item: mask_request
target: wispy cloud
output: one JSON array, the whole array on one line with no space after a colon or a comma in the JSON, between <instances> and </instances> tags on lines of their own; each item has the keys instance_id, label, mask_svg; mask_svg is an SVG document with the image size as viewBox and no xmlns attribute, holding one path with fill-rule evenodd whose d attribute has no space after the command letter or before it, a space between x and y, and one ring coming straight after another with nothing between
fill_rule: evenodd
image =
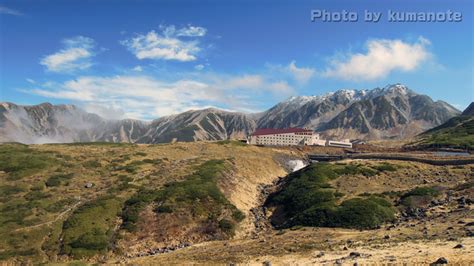
<instances>
[{"instance_id":1,"label":"wispy cloud","mask_svg":"<svg viewBox=\"0 0 474 266\"><path fill-rule=\"evenodd\" d=\"M406 42L396 39L392 40L386 39L375 39L367 42L367 53L362 53L350 54L346 55L341 59L334 59L330 61L330 65L326 70L322 72L322 76L338 78L349 80L373 80L385 77L394 70L407 71L413 71L423 62L430 58L431 55L427 48L430 44L430 41L420 36L417 41L413 43Z\"/></svg>"},{"instance_id":2,"label":"wispy cloud","mask_svg":"<svg viewBox=\"0 0 474 266\"><path fill-rule=\"evenodd\" d=\"M138 72L142 72L143 70L144 69L140 66L136 66L132 68L132 70Z\"/></svg>"},{"instance_id":3,"label":"wispy cloud","mask_svg":"<svg viewBox=\"0 0 474 266\"><path fill-rule=\"evenodd\" d=\"M199 71L204 69L206 67L202 64L197 64L199 65L195 65L194 67L196 70L200 70Z\"/></svg>"},{"instance_id":4,"label":"wispy cloud","mask_svg":"<svg viewBox=\"0 0 474 266\"><path fill-rule=\"evenodd\" d=\"M187 37L202 37L206 35L207 31L207 29L203 27L198 26L188 25L185 27L178 29L173 25L165 26L167 25L160 25L160 29L162 30L164 35L170 37L174 36Z\"/></svg>"},{"instance_id":5,"label":"wispy cloud","mask_svg":"<svg viewBox=\"0 0 474 266\"><path fill-rule=\"evenodd\" d=\"M286 68L293 76L297 81L301 83L305 83L309 81L314 75L315 74L315 70L311 68L297 67L295 61L292 61Z\"/></svg>"},{"instance_id":6,"label":"wispy cloud","mask_svg":"<svg viewBox=\"0 0 474 266\"><path fill-rule=\"evenodd\" d=\"M207 31L205 28L189 25L186 27L179 29L172 25L170 26L160 26L161 33L157 33L156 31L151 31L146 34L139 34L132 38L121 41L121 44L125 46L139 59L170 60L182 61L183 62L197 60L197 55L201 50L199 43L196 39L183 39L180 37L203 37Z\"/></svg>"},{"instance_id":7,"label":"wispy cloud","mask_svg":"<svg viewBox=\"0 0 474 266\"><path fill-rule=\"evenodd\" d=\"M18 16L23 16L24 14L19 11L3 6L0 6L0 14L4 14Z\"/></svg>"},{"instance_id":8,"label":"wispy cloud","mask_svg":"<svg viewBox=\"0 0 474 266\"><path fill-rule=\"evenodd\" d=\"M295 81L301 85L306 83L314 76L316 72L314 68L308 67L297 67L295 59L287 65L275 64L266 64L266 69L267 67L271 74L282 77L286 78L286 79Z\"/></svg>"},{"instance_id":9,"label":"wispy cloud","mask_svg":"<svg viewBox=\"0 0 474 266\"><path fill-rule=\"evenodd\" d=\"M142 119L148 119L178 113L192 109L200 109L212 106L237 111L260 111L259 104L254 103L252 98L263 94L274 95L278 97L285 97L294 90L284 81L272 81L258 75L247 75L231 76L214 74L204 75L201 80L186 78L174 81L163 81L147 75L99 76L85 76L62 83L49 82L41 85L34 84L34 88L26 91L26 92L50 98L64 99L71 100L84 106L88 106L92 110L98 110L106 114L110 114L109 110L123 110L123 117Z\"/></svg>"},{"instance_id":10,"label":"wispy cloud","mask_svg":"<svg viewBox=\"0 0 474 266\"><path fill-rule=\"evenodd\" d=\"M94 51L95 45L95 41L90 38L82 36L78 36L73 38L65 39L62 41L64 48L57 52L53 54L46 56L40 60L40 64L45 66L48 71L55 72L66 72L64 73L72 72L89 68L92 64L90 59L95 55Z\"/></svg>"}]
</instances>

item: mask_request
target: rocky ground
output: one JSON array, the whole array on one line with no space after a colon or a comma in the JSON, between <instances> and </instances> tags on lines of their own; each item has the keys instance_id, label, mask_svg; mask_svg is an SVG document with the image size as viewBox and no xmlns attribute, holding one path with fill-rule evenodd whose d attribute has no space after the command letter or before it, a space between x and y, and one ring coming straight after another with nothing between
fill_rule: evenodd
<instances>
[{"instance_id":1,"label":"rocky ground","mask_svg":"<svg viewBox=\"0 0 474 266\"><path fill-rule=\"evenodd\" d=\"M389 161L399 167L399 171L383 173L374 177L344 176L334 181L333 185L350 197L366 192L375 193L403 191L419 186L431 186L442 187L440 196L428 202L412 208L401 209L397 221L374 230L352 230L336 228L321 228L299 227L278 231L271 228L266 219L267 214L264 208L258 207L251 209L256 229L251 238L225 241L207 242L170 253L115 262L138 264L174 264L191 263L201 264L288 265L352 265L356 263L363 265L394 264L429 264L437 261L442 264L445 260L451 265L470 265L474 263L473 250L474 213L473 209L474 187L467 185L474 180L473 165L461 166L433 166L417 163ZM270 193L272 186L260 186L262 198ZM357 163L373 164L377 162L366 161Z\"/></svg>"}]
</instances>

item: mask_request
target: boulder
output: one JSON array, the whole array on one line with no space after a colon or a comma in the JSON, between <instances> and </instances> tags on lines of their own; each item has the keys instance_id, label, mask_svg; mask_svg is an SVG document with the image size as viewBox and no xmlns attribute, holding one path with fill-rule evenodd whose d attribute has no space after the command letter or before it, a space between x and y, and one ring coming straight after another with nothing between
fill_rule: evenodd
<instances>
[{"instance_id":1,"label":"boulder","mask_svg":"<svg viewBox=\"0 0 474 266\"><path fill-rule=\"evenodd\" d=\"M447 259L443 257L440 257L439 259L434 262L429 265L432 266L447 264L448 263Z\"/></svg>"}]
</instances>

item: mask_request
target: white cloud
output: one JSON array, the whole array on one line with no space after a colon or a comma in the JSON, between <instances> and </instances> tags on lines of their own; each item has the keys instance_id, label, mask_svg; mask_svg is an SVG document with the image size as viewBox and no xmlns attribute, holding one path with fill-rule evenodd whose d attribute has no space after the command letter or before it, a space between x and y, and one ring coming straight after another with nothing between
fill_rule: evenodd
<instances>
[{"instance_id":1,"label":"white cloud","mask_svg":"<svg viewBox=\"0 0 474 266\"><path fill-rule=\"evenodd\" d=\"M373 80L385 77L391 72L396 70L407 71L413 71L423 62L430 58L431 54L427 49L430 43L427 39L420 37L417 41L413 43L405 42L401 40L375 39L367 42L367 52L364 54L360 53L350 54L344 59L335 59L330 62L330 66L322 73L324 76L331 77L340 78L348 80Z\"/></svg>"},{"instance_id":2,"label":"white cloud","mask_svg":"<svg viewBox=\"0 0 474 266\"><path fill-rule=\"evenodd\" d=\"M189 25L185 27L178 29L173 25L165 26L167 25L160 25L160 27L159 27L162 31L164 36L169 37L173 37L177 36L184 37L202 37L206 35L207 31L207 29L203 27Z\"/></svg>"},{"instance_id":3,"label":"white cloud","mask_svg":"<svg viewBox=\"0 0 474 266\"><path fill-rule=\"evenodd\" d=\"M300 67L296 66L296 61L292 60L288 65L274 64L266 63L266 67L268 70L268 75L270 75L295 81L300 84L304 84L308 82L316 73L315 69L308 67Z\"/></svg>"},{"instance_id":4,"label":"white cloud","mask_svg":"<svg viewBox=\"0 0 474 266\"><path fill-rule=\"evenodd\" d=\"M21 16L24 14L18 11L4 6L0 6L0 14L5 14L17 16Z\"/></svg>"},{"instance_id":5,"label":"white cloud","mask_svg":"<svg viewBox=\"0 0 474 266\"><path fill-rule=\"evenodd\" d=\"M65 48L60 50L56 53L49 55L43 58L40 62L40 64L45 66L48 71L57 72L73 72L77 70L83 70L89 68L92 64L90 59L94 54L93 50L95 46L95 41L90 38L82 36L78 36L73 38L63 40L62 42Z\"/></svg>"},{"instance_id":6,"label":"white cloud","mask_svg":"<svg viewBox=\"0 0 474 266\"><path fill-rule=\"evenodd\" d=\"M272 83L269 86L269 90L273 92L274 93L276 93L284 95L291 95L294 91L292 87L285 81L280 81Z\"/></svg>"},{"instance_id":7,"label":"white cloud","mask_svg":"<svg viewBox=\"0 0 474 266\"><path fill-rule=\"evenodd\" d=\"M26 81L31 84L36 84L36 81L32 79L28 78L26 78Z\"/></svg>"},{"instance_id":8,"label":"white cloud","mask_svg":"<svg viewBox=\"0 0 474 266\"><path fill-rule=\"evenodd\" d=\"M154 31L151 31L146 34L139 34L132 38L122 41L121 44L127 47L138 59L173 60L185 62L188 61L193 61L197 59L197 55L201 50L198 40L183 40L179 37L201 37L205 35L207 31L205 28L188 25L188 26L177 30L172 24L171 26L160 26L161 34Z\"/></svg>"},{"instance_id":9,"label":"white cloud","mask_svg":"<svg viewBox=\"0 0 474 266\"><path fill-rule=\"evenodd\" d=\"M26 91L27 92L45 97L70 100L86 107L86 109L107 117L116 119L122 117L141 119L149 119L181 112L192 109L201 109L206 107L215 106L226 109L240 111L257 111L260 103L254 102L253 98L264 95L268 97L273 96L283 97L292 92L292 88L284 81L270 81L259 75L226 76L214 74L205 76L202 80L188 79L182 79L170 82L158 80L152 77L143 75L113 76L102 77L98 76L85 76L62 83L46 83ZM122 110L122 114L115 110Z\"/></svg>"},{"instance_id":10,"label":"white cloud","mask_svg":"<svg viewBox=\"0 0 474 266\"><path fill-rule=\"evenodd\" d=\"M264 83L263 77L259 75L243 75L241 76L224 79L217 84L225 88L235 89L240 88L245 88L258 89L262 87Z\"/></svg>"},{"instance_id":11,"label":"white cloud","mask_svg":"<svg viewBox=\"0 0 474 266\"><path fill-rule=\"evenodd\" d=\"M194 67L196 70L202 70L206 67L202 64L199 64Z\"/></svg>"},{"instance_id":12,"label":"white cloud","mask_svg":"<svg viewBox=\"0 0 474 266\"><path fill-rule=\"evenodd\" d=\"M202 27L189 25L187 27L181 28L181 29L177 31L177 36L196 37L201 37L206 35L207 31L208 30Z\"/></svg>"},{"instance_id":13,"label":"white cloud","mask_svg":"<svg viewBox=\"0 0 474 266\"><path fill-rule=\"evenodd\" d=\"M287 67L286 69L293 75L294 79L301 83L305 83L310 79L312 78L315 72L315 70L311 68L303 68L305 67L298 68L295 61L292 61Z\"/></svg>"},{"instance_id":14,"label":"white cloud","mask_svg":"<svg viewBox=\"0 0 474 266\"><path fill-rule=\"evenodd\" d=\"M136 67L132 68L132 70L138 72L142 72L143 70L144 69L140 66L134 66Z\"/></svg>"}]
</instances>

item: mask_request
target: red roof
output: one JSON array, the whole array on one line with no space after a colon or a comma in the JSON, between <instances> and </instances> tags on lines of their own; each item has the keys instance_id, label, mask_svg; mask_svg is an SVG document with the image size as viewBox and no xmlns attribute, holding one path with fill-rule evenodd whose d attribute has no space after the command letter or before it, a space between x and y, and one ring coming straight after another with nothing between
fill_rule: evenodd
<instances>
[{"instance_id":1,"label":"red roof","mask_svg":"<svg viewBox=\"0 0 474 266\"><path fill-rule=\"evenodd\" d=\"M267 128L263 129L257 129L253 134L252 132L252 136L265 135L279 134L292 133L297 133L304 132L308 133L313 131L312 130L299 128L294 128L276 129Z\"/></svg>"}]
</instances>

